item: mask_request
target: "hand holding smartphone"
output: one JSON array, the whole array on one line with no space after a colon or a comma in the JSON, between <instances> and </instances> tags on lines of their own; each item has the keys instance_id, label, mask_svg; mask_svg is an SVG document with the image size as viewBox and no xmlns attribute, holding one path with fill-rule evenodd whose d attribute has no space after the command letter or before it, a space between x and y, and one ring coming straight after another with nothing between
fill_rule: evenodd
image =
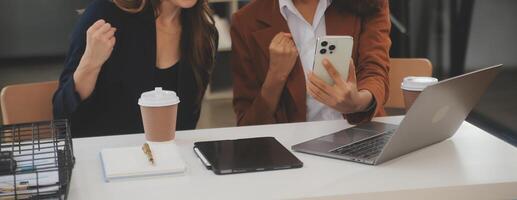
<instances>
[{"instance_id":1,"label":"hand holding smartphone","mask_svg":"<svg viewBox=\"0 0 517 200\"><path fill-rule=\"evenodd\" d=\"M329 60L340 74L342 79L346 81L348 79L349 65L352 54L353 44L353 38L350 36L325 36L318 38L317 43L313 68L313 72L320 78L330 85L335 84L332 78L324 67L322 62L325 58Z\"/></svg>"},{"instance_id":2,"label":"hand holding smartphone","mask_svg":"<svg viewBox=\"0 0 517 200\"><path fill-rule=\"evenodd\" d=\"M355 73L355 67L350 62L353 46L353 38L349 36L326 36L318 39L316 51L313 73L309 74L307 88L308 94L318 101L344 114L355 113L365 111L371 103L373 98L373 94L367 90L358 90L355 74L348 74ZM328 62L324 66L323 62L326 58ZM326 70L329 69L330 73Z\"/></svg>"}]
</instances>

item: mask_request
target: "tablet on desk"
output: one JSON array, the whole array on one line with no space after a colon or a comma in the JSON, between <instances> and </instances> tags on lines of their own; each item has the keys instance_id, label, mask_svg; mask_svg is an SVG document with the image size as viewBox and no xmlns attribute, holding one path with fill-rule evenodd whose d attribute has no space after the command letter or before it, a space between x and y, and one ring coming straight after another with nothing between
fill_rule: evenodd
<instances>
[{"instance_id":1,"label":"tablet on desk","mask_svg":"<svg viewBox=\"0 0 517 200\"><path fill-rule=\"evenodd\" d=\"M226 174L250 172L261 171L297 168L303 167L303 163L273 137L261 137L259 138L252 138L232 140L225 140L201 142L194 143L194 151L200 158L202 162L208 169L212 169L217 174Z\"/></svg>"}]
</instances>

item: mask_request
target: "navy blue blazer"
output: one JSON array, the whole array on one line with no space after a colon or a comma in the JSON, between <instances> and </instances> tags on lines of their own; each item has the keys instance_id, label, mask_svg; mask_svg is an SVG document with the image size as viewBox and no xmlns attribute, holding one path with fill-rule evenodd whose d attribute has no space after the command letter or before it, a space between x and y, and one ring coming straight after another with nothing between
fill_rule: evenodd
<instances>
[{"instance_id":1,"label":"navy blue blazer","mask_svg":"<svg viewBox=\"0 0 517 200\"><path fill-rule=\"evenodd\" d=\"M71 122L72 137L82 137L121 134L138 133L143 132L140 110L137 102L142 92L152 90L155 86L153 80L153 71L156 66L156 38L155 15L152 7L149 3L142 12L132 14L121 10L108 0L94 0L83 13L71 37L71 42L64 69L60 77L58 89L54 95L53 102L53 108L54 118L68 118ZM86 42L86 30L99 19L103 19L118 29L115 35L117 40L111 56L104 64L100 72L93 92L90 97L81 102L79 94L75 90L73 75L85 50ZM199 118L201 102L198 96L201 87L197 87L192 67L187 63L180 61L177 79L177 93L180 98L177 121L177 130L194 129Z\"/></svg>"}]
</instances>

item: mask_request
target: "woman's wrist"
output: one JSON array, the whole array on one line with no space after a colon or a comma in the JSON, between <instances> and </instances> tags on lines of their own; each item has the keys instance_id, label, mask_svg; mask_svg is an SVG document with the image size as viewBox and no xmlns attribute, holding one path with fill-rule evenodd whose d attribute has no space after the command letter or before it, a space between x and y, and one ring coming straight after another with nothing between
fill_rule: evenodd
<instances>
[{"instance_id":1,"label":"woman's wrist","mask_svg":"<svg viewBox=\"0 0 517 200\"><path fill-rule=\"evenodd\" d=\"M94 76L97 77L97 76L100 72L100 67L95 67L94 65L87 63L81 63L74 73L74 78L84 77L90 77Z\"/></svg>"},{"instance_id":2,"label":"woman's wrist","mask_svg":"<svg viewBox=\"0 0 517 200\"><path fill-rule=\"evenodd\" d=\"M279 68L273 65L270 65L267 75L270 81L272 81L276 84L281 84L282 87L285 82L286 82L289 75L285 73L280 70L278 70Z\"/></svg>"},{"instance_id":3,"label":"woman's wrist","mask_svg":"<svg viewBox=\"0 0 517 200\"><path fill-rule=\"evenodd\" d=\"M280 97L284 87L287 80L287 78L282 76L279 76L279 73L272 69L274 69L271 65L270 68L266 76L264 83L262 84L261 91L260 90L261 95L271 109L272 110L276 110Z\"/></svg>"},{"instance_id":4,"label":"woman's wrist","mask_svg":"<svg viewBox=\"0 0 517 200\"><path fill-rule=\"evenodd\" d=\"M86 99L91 93L92 92L99 74L102 66L98 66L95 64L91 62L83 56L77 68L73 74L73 79L75 87L75 89L79 94L82 100Z\"/></svg>"},{"instance_id":5,"label":"woman's wrist","mask_svg":"<svg viewBox=\"0 0 517 200\"><path fill-rule=\"evenodd\" d=\"M94 74L98 74L103 64L104 63L100 63L94 59L91 59L87 52L85 52L82 56L76 71L79 71L84 72L89 74L93 73Z\"/></svg>"},{"instance_id":6,"label":"woman's wrist","mask_svg":"<svg viewBox=\"0 0 517 200\"><path fill-rule=\"evenodd\" d=\"M373 96L371 92L367 90L362 90L358 91L358 99L356 103L356 107L355 112L363 112L367 110L370 106L371 105L373 100Z\"/></svg>"},{"instance_id":7,"label":"woman's wrist","mask_svg":"<svg viewBox=\"0 0 517 200\"><path fill-rule=\"evenodd\" d=\"M277 99L283 89L284 86L287 79L286 77L280 75L276 72L270 68L270 69L267 74L264 82L261 89L261 93L266 95L268 97L275 99Z\"/></svg>"},{"instance_id":8,"label":"woman's wrist","mask_svg":"<svg viewBox=\"0 0 517 200\"><path fill-rule=\"evenodd\" d=\"M99 68L101 67L103 63L100 63L99 59L95 59L95 58L87 49L81 58L79 65L79 67L84 66L84 67L93 68L91 69Z\"/></svg>"}]
</instances>

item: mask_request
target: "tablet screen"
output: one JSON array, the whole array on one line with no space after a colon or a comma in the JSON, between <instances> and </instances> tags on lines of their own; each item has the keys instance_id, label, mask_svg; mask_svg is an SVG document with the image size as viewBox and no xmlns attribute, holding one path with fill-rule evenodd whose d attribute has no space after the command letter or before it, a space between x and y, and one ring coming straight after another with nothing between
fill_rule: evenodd
<instances>
[{"instance_id":1,"label":"tablet screen","mask_svg":"<svg viewBox=\"0 0 517 200\"><path fill-rule=\"evenodd\" d=\"M294 168L300 167L304 164L289 151L273 137L263 137L259 138L252 138L232 140L226 140L203 142L199 142L195 143L195 147L198 148L212 166L215 173L222 174L258 171Z\"/></svg>"}]
</instances>

